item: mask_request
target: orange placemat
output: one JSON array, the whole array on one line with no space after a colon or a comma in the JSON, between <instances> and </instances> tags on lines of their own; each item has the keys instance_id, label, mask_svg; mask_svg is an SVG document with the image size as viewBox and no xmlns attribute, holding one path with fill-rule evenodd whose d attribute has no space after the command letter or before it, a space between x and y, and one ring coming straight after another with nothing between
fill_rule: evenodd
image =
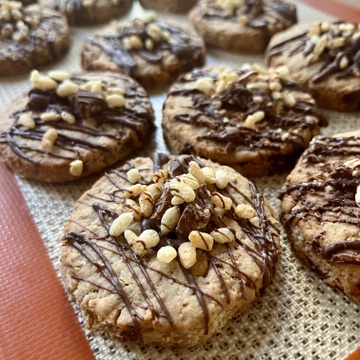
<instances>
[{"instance_id":1,"label":"orange placemat","mask_svg":"<svg viewBox=\"0 0 360 360\"><path fill-rule=\"evenodd\" d=\"M0 282L1 286L0 295L1 313L0 318L0 359L5 360L58 360L81 360L93 359L94 357L81 328L53 267L43 242L30 214L14 177L3 162L0 166L0 247L1 251L0 266Z\"/></svg>"}]
</instances>

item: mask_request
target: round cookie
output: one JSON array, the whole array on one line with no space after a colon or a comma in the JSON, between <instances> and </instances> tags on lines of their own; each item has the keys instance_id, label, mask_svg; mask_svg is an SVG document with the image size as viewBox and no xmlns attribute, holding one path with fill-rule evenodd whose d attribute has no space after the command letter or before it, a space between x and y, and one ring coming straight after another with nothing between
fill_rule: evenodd
<instances>
[{"instance_id":1,"label":"round cookie","mask_svg":"<svg viewBox=\"0 0 360 360\"><path fill-rule=\"evenodd\" d=\"M63 13L67 18L70 25L92 25L104 23L113 18L119 17L127 13L130 9L132 5L132 0L39 0L39 2L42 6L54 9Z\"/></svg>"},{"instance_id":2,"label":"round cookie","mask_svg":"<svg viewBox=\"0 0 360 360\"><path fill-rule=\"evenodd\" d=\"M25 7L19 2L7 1L9 2L2 1L0 4L0 12L2 18L0 22L0 76L6 76L17 75L28 72L35 67L53 62L63 56L67 51L71 43L71 34L66 20L64 16L57 12L49 9L43 9L37 4L30 5Z\"/></svg>"},{"instance_id":3,"label":"round cookie","mask_svg":"<svg viewBox=\"0 0 360 360\"><path fill-rule=\"evenodd\" d=\"M216 0L200 0L198 4L189 12L189 17L194 26L203 36L206 42L211 45L233 51L241 51L255 53L264 51L271 37L276 33L286 29L297 22L296 6L284 0L232 0L228 1Z\"/></svg>"},{"instance_id":4,"label":"round cookie","mask_svg":"<svg viewBox=\"0 0 360 360\"><path fill-rule=\"evenodd\" d=\"M155 0L139 0L140 4L146 9L152 9L157 11L170 12L181 13L185 13L189 11L197 2L197 0L165 0L161 1Z\"/></svg>"},{"instance_id":5,"label":"round cookie","mask_svg":"<svg viewBox=\"0 0 360 360\"><path fill-rule=\"evenodd\" d=\"M41 75L37 70L31 73L32 89L25 95L15 100L0 115L0 155L15 172L24 177L50 182L62 182L77 179L99 171L125 157L132 151L145 145L153 129L153 111L145 90L134 80L124 75L109 73L83 73L72 75L58 71L49 72L49 76Z\"/></svg>"},{"instance_id":6,"label":"round cookie","mask_svg":"<svg viewBox=\"0 0 360 360\"><path fill-rule=\"evenodd\" d=\"M135 78L147 89L157 89L169 84L181 73L203 64L205 55L205 48L202 40L192 29L184 30L176 25L149 17L145 20L136 19L130 22L123 23L114 21L107 27L97 34L88 37L82 51L82 65L84 69L100 71L105 70L123 73Z\"/></svg>"},{"instance_id":7,"label":"round cookie","mask_svg":"<svg viewBox=\"0 0 360 360\"><path fill-rule=\"evenodd\" d=\"M60 265L62 277L65 287L88 318L88 327L107 331L112 337L127 341L153 342L178 347L188 347L204 341L223 327L228 319L240 313L261 294L273 278L280 253L278 249L279 229L276 216L256 187L233 169L188 155L176 157L157 153L153 158L136 158L101 179L81 197L65 227Z\"/></svg>"},{"instance_id":8,"label":"round cookie","mask_svg":"<svg viewBox=\"0 0 360 360\"><path fill-rule=\"evenodd\" d=\"M360 110L360 25L356 24L340 22L318 22L311 25L307 24L298 25L284 32L273 37L266 52L267 63L272 66L286 65L289 69L294 80L303 85L312 93L319 106L342 111L351 111Z\"/></svg>"},{"instance_id":9,"label":"round cookie","mask_svg":"<svg viewBox=\"0 0 360 360\"><path fill-rule=\"evenodd\" d=\"M332 137L319 136L313 139L308 149L300 159L294 170L290 173L280 194L281 202L281 218L294 252L302 262L319 275L327 284L341 289L346 295L355 300L360 301L360 131L336 135Z\"/></svg>"},{"instance_id":10,"label":"round cookie","mask_svg":"<svg viewBox=\"0 0 360 360\"><path fill-rule=\"evenodd\" d=\"M259 65L244 65L241 69L232 69L222 66L197 69L181 77L171 88L163 107L163 132L169 149L174 153L192 153L234 167L246 176L261 176L280 172L291 165L307 146L312 137L318 134L322 120L317 114L313 99L309 94L299 90L295 83L289 80L287 68L263 70Z\"/></svg>"}]
</instances>

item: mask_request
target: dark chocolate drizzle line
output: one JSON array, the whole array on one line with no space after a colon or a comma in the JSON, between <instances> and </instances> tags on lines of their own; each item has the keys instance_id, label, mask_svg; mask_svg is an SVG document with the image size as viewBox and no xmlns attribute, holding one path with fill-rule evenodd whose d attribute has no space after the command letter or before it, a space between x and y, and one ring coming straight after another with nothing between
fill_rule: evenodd
<instances>
[{"instance_id":1,"label":"dark chocolate drizzle line","mask_svg":"<svg viewBox=\"0 0 360 360\"><path fill-rule=\"evenodd\" d=\"M145 23L143 27L137 26L133 23L118 29L116 35L92 35L87 38L86 42L94 46L101 48L120 68L125 69L127 74L131 76L137 76L138 64L134 56L135 54L141 57L146 61L152 63L162 63L165 53L169 51L175 55L180 60L191 61L196 62L202 50L200 44L188 34L181 30L164 22L157 21ZM154 42L154 48L151 50L144 49L136 50L134 49L128 50L123 43L124 38L133 35L138 36L144 43L148 37L146 29L149 24L155 24L160 27L162 31L168 31L171 35L170 41L163 39L158 42Z\"/></svg>"},{"instance_id":2,"label":"dark chocolate drizzle line","mask_svg":"<svg viewBox=\"0 0 360 360\"><path fill-rule=\"evenodd\" d=\"M13 54L21 54L21 57L28 58L32 63L32 68L36 68L39 64L38 57L33 55L41 49L46 48L49 52L47 56L51 55L52 59L56 59L58 56L59 49L56 48L55 37L65 37L68 30L65 25L63 15L54 13L49 14L42 12L40 18L40 22L37 26L26 21L26 17L33 17L33 13L27 11L26 7L20 12L22 12L25 24L29 29L29 34L26 39L20 42L10 39L5 39L2 44L4 48L6 58L7 57ZM0 20L0 32L6 24L11 24L15 30L17 20L11 18L11 21Z\"/></svg>"},{"instance_id":3,"label":"dark chocolate drizzle line","mask_svg":"<svg viewBox=\"0 0 360 360\"><path fill-rule=\"evenodd\" d=\"M318 59L319 62L323 63L322 67L317 71L311 81L315 83L334 75L338 79L345 78L349 76L355 76L359 77L360 69L360 31L358 31L359 36L355 40L349 41L343 46L336 49L330 49L326 48ZM291 57L301 52L305 58L313 52L315 45L307 35L308 31L280 42L268 49L268 60L284 53L288 56ZM345 69L341 69L340 64L341 59L345 55L350 63ZM340 35L336 33L336 30L327 31L327 33L332 39ZM343 22L337 22L334 24L343 24ZM354 24L354 26L358 26L358 24ZM359 89L355 89L357 92Z\"/></svg>"},{"instance_id":4,"label":"dark chocolate drizzle line","mask_svg":"<svg viewBox=\"0 0 360 360\"><path fill-rule=\"evenodd\" d=\"M231 299L223 275L223 271L232 271L239 284L239 292L246 300L245 286L249 287L259 295L255 282L246 274L242 272L237 268L232 249L240 246L244 248L258 265L263 275L263 288L267 285L274 270L270 267L275 266L279 255L274 238L279 233L266 218L263 197L252 184L249 189L252 197L247 197L238 190L236 183L231 183L229 192L223 191L230 196L233 192L249 201L260 218L260 225L256 226L245 220L240 223L247 235L254 245L252 250L240 238L236 238L235 243L223 245L229 255L230 261L223 260L210 253L204 252L209 262L209 267L213 268L223 293L219 299L203 291L198 284L195 277L190 270L185 269L177 259L186 281L180 280L149 265L146 260L135 255L127 243L117 241L109 235L99 236L93 231L80 224L82 233L70 232L65 235L65 239L91 263L95 265L105 279L122 300L131 316L132 323L130 339L125 332L121 335L128 340L141 339L141 332L139 323L141 316L137 313L135 304L131 303L125 289L121 286L118 276L113 269L111 264L104 254L105 249L121 257L131 274L132 280L138 287L149 309L153 314L155 318L160 317L166 319L173 328L177 327L171 316L171 309L167 308L151 279L150 272L154 272L180 285L193 290L204 315L204 332L208 333L210 320L209 303L214 302L222 307L224 299L226 303L230 303ZM107 193L103 198L89 196L90 202L84 201L83 204L92 208L97 216L103 229L108 233L110 221L116 218L117 214L110 210L107 204L121 201L117 192L122 192L126 189L119 184L126 178L126 172L133 166L129 161L124 167L111 172L106 175L108 180L116 189L111 193ZM163 235L160 231L161 218L164 211L168 208L170 199L169 193L166 189L156 204L154 214L148 219L143 219L141 223L142 230L149 228L156 230L161 237L160 244L153 250L157 251L159 247L170 244L176 248L187 239L186 233L174 231L167 235ZM166 167L171 178L187 172L190 161L195 161L201 166L205 166L193 156L183 156L173 161L167 154L153 154L153 171ZM206 231L211 231L215 226L209 217L208 224L204 224ZM200 189L199 193L205 205L207 193ZM180 205L182 214L186 212L186 207L192 207L190 203ZM155 298L161 309L160 313L150 299ZM239 221L232 210L228 215L234 220ZM77 277L80 281L86 281L96 287L96 283ZM189 213L188 223L194 221L194 217ZM96 254L96 258L89 253L88 248ZM196 224L189 227L195 229ZM144 281L148 286L146 291Z\"/></svg>"},{"instance_id":5,"label":"dark chocolate drizzle line","mask_svg":"<svg viewBox=\"0 0 360 360\"><path fill-rule=\"evenodd\" d=\"M360 182L360 168L358 164L356 169L352 169L333 159L333 156L360 159L360 137L332 137L318 136L304 153L303 163L312 166L324 164L320 174L329 173L328 177L319 175L307 181L291 184L283 188L279 195L280 200L288 195L293 196L297 205L295 210L290 210L290 215L285 224L286 228L290 233L297 222L315 220L320 223L338 223L351 224L360 227L360 210L355 201L355 195ZM316 252L326 260L337 263L360 264L360 239L346 239L322 248L319 239L314 239L312 244ZM319 194L317 202L309 202L308 194Z\"/></svg>"},{"instance_id":6,"label":"dark chocolate drizzle line","mask_svg":"<svg viewBox=\"0 0 360 360\"><path fill-rule=\"evenodd\" d=\"M260 90L255 94L264 98L263 104L258 104L253 101L253 94L246 87L247 79L253 75L250 71L249 75L241 73L239 82L233 84L223 93L210 98L195 88L182 90L173 89L168 96L192 96L192 108L195 112L190 113L186 112L176 114L175 119L185 123L201 127L207 127L210 131L198 138L212 140L216 142L236 146L241 145L252 149L261 148L268 148L279 149L283 143L282 133L276 130L281 129L288 132L289 136L286 141L292 143L300 150L304 150L306 146L303 139L292 131L296 129L314 129L319 125L326 125L326 121L318 112L312 103L304 101L297 101L295 106L287 113L277 113L272 106L263 106L273 101L267 92ZM265 119L257 124L257 130L239 125L248 115L260 110L265 112ZM209 76L209 74L200 70L195 70L190 78L180 77L178 82L183 83L194 81L199 78ZM224 116L217 112L212 104L215 101L221 101L223 109L227 111L226 116L230 122L224 122ZM296 85L289 81L282 86L286 90L296 89ZM238 119L239 112L243 114L243 120ZM216 75L211 74L212 78L216 79Z\"/></svg>"},{"instance_id":7,"label":"dark chocolate drizzle line","mask_svg":"<svg viewBox=\"0 0 360 360\"><path fill-rule=\"evenodd\" d=\"M55 91L43 91L33 88L28 95L28 103L23 110L15 112L11 116L14 120L14 124L5 132L0 133L0 143L7 143L14 153L20 157L35 164L34 154L45 154L50 157L72 160L78 159L80 155L79 150L81 148L92 152L96 149L107 151L107 147L90 140L81 139L81 134L86 134L94 138L103 136L119 141L123 136L122 127L131 129L139 139L144 141L148 133L153 129L152 114L150 104L146 102L146 93L141 90L136 94L134 85L125 81L126 87L126 98L132 104L123 108L111 109L100 94L83 90L68 98L59 97ZM51 111L61 114L62 110L71 114L76 118L75 124L69 124L62 120L46 123L40 119L40 113ZM42 150L41 143L47 124L58 131L58 137L52 150ZM34 120L36 125L34 129L26 129L22 126L17 124L17 119L28 111L32 111L35 115ZM83 119L87 117L91 117L96 120L97 128L90 128ZM37 145L29 146L21 144L26 138L35 141ZM82 77L75 77L71 79L81 84L86 82ZM103 125L112 125L112 130L103 130ZM66 154L59 154L58 149L66 150ZM137 111L132 107L138 107ZM66 135L63 131L69 131Z\"/></svg>"},{"instance_id":8,"label":"dark chocolate drizzle line","mask_svg":"<svg viewBox=\"0 0 360 360\"><path fill-rule=\"evenodd\" d=\"M277 24L281 24L285 20L290 25L297 22L296 8L291 4L278 0L267 1L259 0L245 0L245 5L242 7L234 7L233 12L229 13L228 8L225 14L224 10L213 6L212 2L207 2L207 7L211 9L211 12L207 11L203 16L207 18L219 18L236 23L239 23L239 17L243 15L247 16L247 26L257 29L262 30L265 45L269 42L271 35L269 28L274 25L269 20L276 20Z\"/></svg>"}]
</instances>

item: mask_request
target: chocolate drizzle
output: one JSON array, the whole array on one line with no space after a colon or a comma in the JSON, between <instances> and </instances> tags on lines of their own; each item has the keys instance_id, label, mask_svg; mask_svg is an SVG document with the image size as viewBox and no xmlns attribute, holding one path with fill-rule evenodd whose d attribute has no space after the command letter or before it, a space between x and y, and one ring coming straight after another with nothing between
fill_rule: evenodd
<instances>
[{"instance_id":1,"label":"chocolate drizzle","mask_svg":"<svg viewBox=\"0 0 360 360\"><path fill-rule=\"evenodd\" d=\"M122 202L117 193L122 193L130 184L126 179L126 172L134 166L131 162L123 167L107 174L107 179L112 185L114 190L105 194L96 194L96 199L91 196L83 204L92 208L101 227L95 232L81 224L82 232L70 231L64 235L65 241L81 253L83 257L98 269L105 282L99 286L91 280L75 273L72 278L87 282L96 288L107 289L118 295L131 317L132 324L129 331L123 331L119 337L128 340L142 340L142 335L139 323L144 319L139 313L144 309L152 312L154 322L160 319L166 320L172 328L176 329L177 325L172 316L174 309L168 308L167 301L163 299L153 282L151 274L155 272L159 276L170 280L169 286L174 283L193 291L203 314L204 324L204 333L208 335L211 318L209 305L214 304L223 307L233 301L224 278L225 274L231 272L238 285L236 292L246 300L249 292L255 292L256 296L267 286L273 276L279 253L276 243L279 231L265 213L264 199L253 184L249 184L249 196L242 192L234 179L226 189L221 190L223 194L234 199L240 196L254 208L260 221L256 226L248 220L239 220L232 209L227 216L241 225L246 237L236 237L235 242L230 244L215 245L223 248L223 252L202 252L209 264L209 271L213 271L218 285L221 289L221 294L215 297L204 290L199 279L190 269L185 269L177 257L176 261L182 275L179 277L172 272L167 273L155 266L148 256L140 258L133 252L126 241L109 236L109 224L118 216L110 209L114 202ZM213 208L207 187L203 185L198 192L194 202L180 205L182 216L176 229L165 235L160 232L161 216L170 205L169 192L165 190L157 202L152 217L141 220L141 231L151 228L157 231L161 239L155 251L162 246L171 244L175 249L186 240L190 230L200 228L204 231L210 231L215 227L213 215L208 216L206 209L212 214ZM170 179L176 176L188 172L189 161L195 161L204 166L194 156L182 156L175 158L162 154L154 154L153 159L153 168L148 170L156 171L161 168L167 169ZM123 284L122 271L116 272L111 261L104 254L108 251L117 255L131 275L129 281L136 285L143 299L141 308L137 309L137 304L132 302L131 298ZM261 286L257 285L251 277L238 268L238 260L235 255L239 248L243 248L258 266L262 275ZM143 184L150 184L149 174L141 178ZM141 171L148 171L143 167Z\"/></svg>"},{"instance_id":2,"label":"chocolate drizzle","mask_svg":"<svg viewBox=\"0 0 360 360\"><path fill-rule=\"evenodd\" d=\"M178 60L189 63L200 65L200 61L202 50L201 44L189 34L182 30L165 22L155 21L151 21L143 23L136 19L130 24L123 26L117 26L115 35L92 35L87 38L86 42L91 45L99 48L111 58L118 67L126 71L127 74L134 77L138 77L138 63L135 56L139 56L146 61L153 64L161 64L169 51L176 56ZM143 48L139 49L128 49L124 43L124 39L131 36L136 36L141 39L142 43L145 44L147 39L153 41L154 46L150 49ZM162 37L158 41L154 41L149 36L149 25L155 25L159 27L162 33L170 33L169 39ZM92 70L91 63L89 70ZM159 36L162 36L160 32Z\"/></svg>"},{"instance_id":3,"label":"chocolate drizzle","mask_svg":"<svg viewBox=\"0 0 360 360\"><path fill-rule=\"evenodd\" d=\"M280 191L280 200L288 196L292 196L296 204L286 218L285 227L290 234L298 222L307 222L314 221L320 224L339 223L360 227L360 210L355 201L355 195L360 182L360 162L352 166L351 161L360 159L360 137L331 137L319 136L311 144L309 149L305 151L303 158L303 166L315 167L322 169L307 180L288 184ZM346 238L330 245L322 244L322 240L326 235L325 231L321 236L314 239L312 244L315 252L323 258L334 263L360 264L360 242L358 238ZM340 160L342 157L350 161Z\"/></svg>"},{"instance_id":4,"label":"chocolate drizzle","mask_svg":"<svg viewBox=\"0 0 360 360\"><path fill-rule=\"evenodd\" d=\"M249 71L239 72L240 80L233 83L222 93L210 97L204 94L195 87L182 86L193 80L196 85L196 80L203 77L212 77L216 82L217 78L216 71L209 73L198 69L189 76L179 77L178 85L171 90L168 97L185 97L190 96L192 100L192 111L187 111L186 107L177 112L175 120L210 130L199 135L199 139L206 139L225 145L230 149L239 146L253 150L266 149L278 150L285 144L282 136L285 131L290 135L285 140L296 148L295 153L303 151L307 145L299 133L305 129L313 131L320 125L326 125L326 121L318 113L314 104L307 100L298 100L292 108L285 107L279 112L275 106L274 101L266 90L259 90L255 95L245 87L255 73ZM245 126L244 121L247 116L258 111L264 111L265 119L257 124L256 129ZM292 81L284 81L283 87L284 91L300 90ZM221 111L216 110L213 104L218 101L222 102ZM264 98L261 103L256 103L253 99L254 95Z\"/></svg>"},{"instance_id":5,"label":"chocolate drizzle","mask_svg":"<svg viewBox=\"0 0 360 360\"><path fill-rule=\"evenodd\" d=\"M273 31L269 30L273 27L273 22L276 22L277 26L280 26L283 21L288 25L283 24L283 29L298 21L295 6L281 0L245 0L245 4L241 6L235 6L230 10L229 8L223 9L215 5L213 0L206 2L207 9L203 16L207 18L223 18L234 23L239 23L239 19L241 16L245 16L247 20L247 26L260 30L263 34L264 42L265 46L269 41L272 35Z\"/></svg>"},{"instance_id":6,"label":"chocolate drizzle","mask_svg":"<svg viewBox=\"0 0 360 360\"><path fill-rule=\"evenodd\" d=\"M96 140L100 137L105 137L117 141L121 141L124 128L130 128L139 141L144 141L153 128L153 114L145 91L138 87L136 83L124 79L124 84L129 105L122 108L110 108L107 103L100 94L80 89L77 93L67 98L58 96L55 90L49 91L43 91L36 89L30 90L25 108L10 115L15 122L6 132L0 133L0 143L6 143L20 158L35 164L41 162L41 157L37 157L36 154L59 159L72 160L77 159L85 154L82 150L90 152L97 150L108 152L107 146ZM75 124L69 124L61 119L47 124L41 118L41 114L49 111L59 113L65 112L75 116ZM49 125L58 131L58 137L52 150L46 150L41 147L41 141ZM35 122L35 129L28 129L18 123L19 116L30 111ZM72 78L75 83L81 85L86 83L86 75L80 75ZM112 77L107 85L118 83L116 77ZM93 119L96 125L90 125L89 118Z\"/></svg>"},{"instance_id":7,"label":"chocolate drizzle","mask_svg":"<svg viewBox=\"0 0 360 360\"><path fill-rule=\"evenodd\" d=\"M333 48L326 47L322 53L314 60L313 55L317 56L315 52L315 44L311 36L309 36L310 30L289 38L270 47L267 52L269 61L271 64L271 58L284 54L290 57L300 53L304 56L304 60L311 56L310 63L321 63L321 67L316 72L309 82L317 83L333 75L336 79L340 79L354 76L359 77L360 71L360 30L357 23L352 24L356 30L351 38L346 38L338 28L348 23L340 22L335 22L329 30L321 33L320 36L326 36L330 39L344 39L344 45ZM345 57L348 62L346 66L342 66L341 60ZM360 91L356 87L355 91Z\"/></svg>"}]
</instances>

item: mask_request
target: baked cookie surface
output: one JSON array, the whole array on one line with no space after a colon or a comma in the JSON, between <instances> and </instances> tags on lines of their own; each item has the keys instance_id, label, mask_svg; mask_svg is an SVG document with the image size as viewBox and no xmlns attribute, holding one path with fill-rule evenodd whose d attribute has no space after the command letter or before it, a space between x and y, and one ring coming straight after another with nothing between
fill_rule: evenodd
<instances>
[{"instance_id":1,"label":"baked cookie surface","mask_svg":"<svg viewBox=\"0 0 360 360\"><path fill-rule=\"evenodd\" d=\"M170 90L163 107L163 134L169 149L174 153L192 153L234 167L246 176L259 176L277 173L290 166L306 147L313 136L318 134L322 120L317 114L312 97L299 89L292 81L288 80L288 72L286 68L264 70L259 66L254 64L238 69L233 69L221 66L198 69L179 78Z\"/></svg>"},{"instance_id":2,"label":"baked cookie surface","mask_svg":"<svg viewBox=\"0 0 360 360\"><path fill-rule=\"evenodd\" d=\"M39 0L39 2L42 6L54 9L62 13L67 17L69 24L74 25L94 25L103 23L113 18L119 17L127 13L130 9L132 5L132 0Z\"/></svg>"},{"instance_id":3,"label":"baked cookie surface","mask_svg":"<svg viewBox=\"0 0 360 360\"><path fill-rule=\"evenodd\" d=\"M25 73L36 67L53 62L59 59L66 53L70 46L71 42L71 33L65 17L58 12L48 9L43 9L37 4L27 6L23 6L21 2L8 1L10 2L1 1L0 6L1 17L0 26L0 76L10 76Z\"/></svg>"},{"instance_id":4,"label":"baked cookie surface","mask_svg":"<svg viewBox=\"0 0 360 360\"><path fill-rule=\"evenodd\" d=\"M15 100L0 115L0 155L16 173L29 178L50 182L60 182L77 179L99 171L125 157L132 151L146 144L153 129L153 111L145 90L134 80L124 75L108 73L84 73L72 75L59 71L50 72L48 77L34 70L31 75L32 88L29 93Z\"/></svg>"},{"instance_id":5,"label":"baked cookie surface","mask_svg":"<svg viewBox=\"0 0 360 360\"><path fill-rule=\"evenodd\" d=\"M190 10L197 2L197 0L164 0L160 1L156 0L139 0L140 4L146 9L152 9L157 11L170 12L180 13L184 13Z\"/></svg>"},{"instance_id":6,"label":"baked cookie surface","mask_svg":"<svg viewBox=\"0 0 360 360\"><path fill-rule=\"evenodd\" d=\"M208 44L228 50L250 52L255 53L264 51L270 39L274 34L287 28L297 22L296 6L284 0L248 0L240 1L202 0L189 12L189 17L195 28L201 33Z\"/></svg>"},{"instance_id":7,"label":"baked cookie surface","mask_svg":"<svg viewBox=\"0 0 360 360\"><path fill-rule=\"evenodd\" d=\"M105 70L124 73L136 79L147 89L156 89L169 84L181 73L203 64L205 53L203 41L195 32L189 29L185 30L172 23L157 20L152 17L144 20L136 19L130 22L124 23L114 21L107 27L97 34L92 35L88 37L82 51L82 65L84 69L100 71Z\"/></svg>"},{"instance_id":8,"label":"baked cookie surface","mask_svg":"<svg viewBox=\"0 0 360 360\"><path fill-rule=\"evenodd\" d=\"M284 65L289 68L292 78L297 82L307 87L314 97L319 105L325 108L343 111L351 111L360 110L360 25L342 22L318 22L313 24L304 24L295 26L273 37L266 52L267 63L271 66L279 66Z\"/></svg>"},{"instance_id":9,"label":"baked cookie surface","mask_svg":"<svg viewBox=\"0 0 360 360\"><path fill-rule=\"evenodd\" d=\"M127 341L154 342L182 347L187 347L206 340L213 334L219 331L228 319L240 313L260 295L273 278L279 255L278 247L279 231L276 216L263 197L252 184L233 169L187 155L178 157L158 154L152 158L137 158L114 170L101 179L81 197L65 227L60 265L62 277L65 287L89 319L88 324L89 328L106 330L112 337Z\"/></svg>"},{"instance_id":10,"label":"baked cookie surface","mask_svg":"<svg viewBox=\"0 0 360 360\"><path fill-rule=\"evenodd\" d=\"M331 137L317 136L312 142L288 177L280 195L282 203L282 221L293 249L298 258L321 277L329 285L339 288L352 299L360 301L360 131Z\"/></svg>"}]
</instances>

